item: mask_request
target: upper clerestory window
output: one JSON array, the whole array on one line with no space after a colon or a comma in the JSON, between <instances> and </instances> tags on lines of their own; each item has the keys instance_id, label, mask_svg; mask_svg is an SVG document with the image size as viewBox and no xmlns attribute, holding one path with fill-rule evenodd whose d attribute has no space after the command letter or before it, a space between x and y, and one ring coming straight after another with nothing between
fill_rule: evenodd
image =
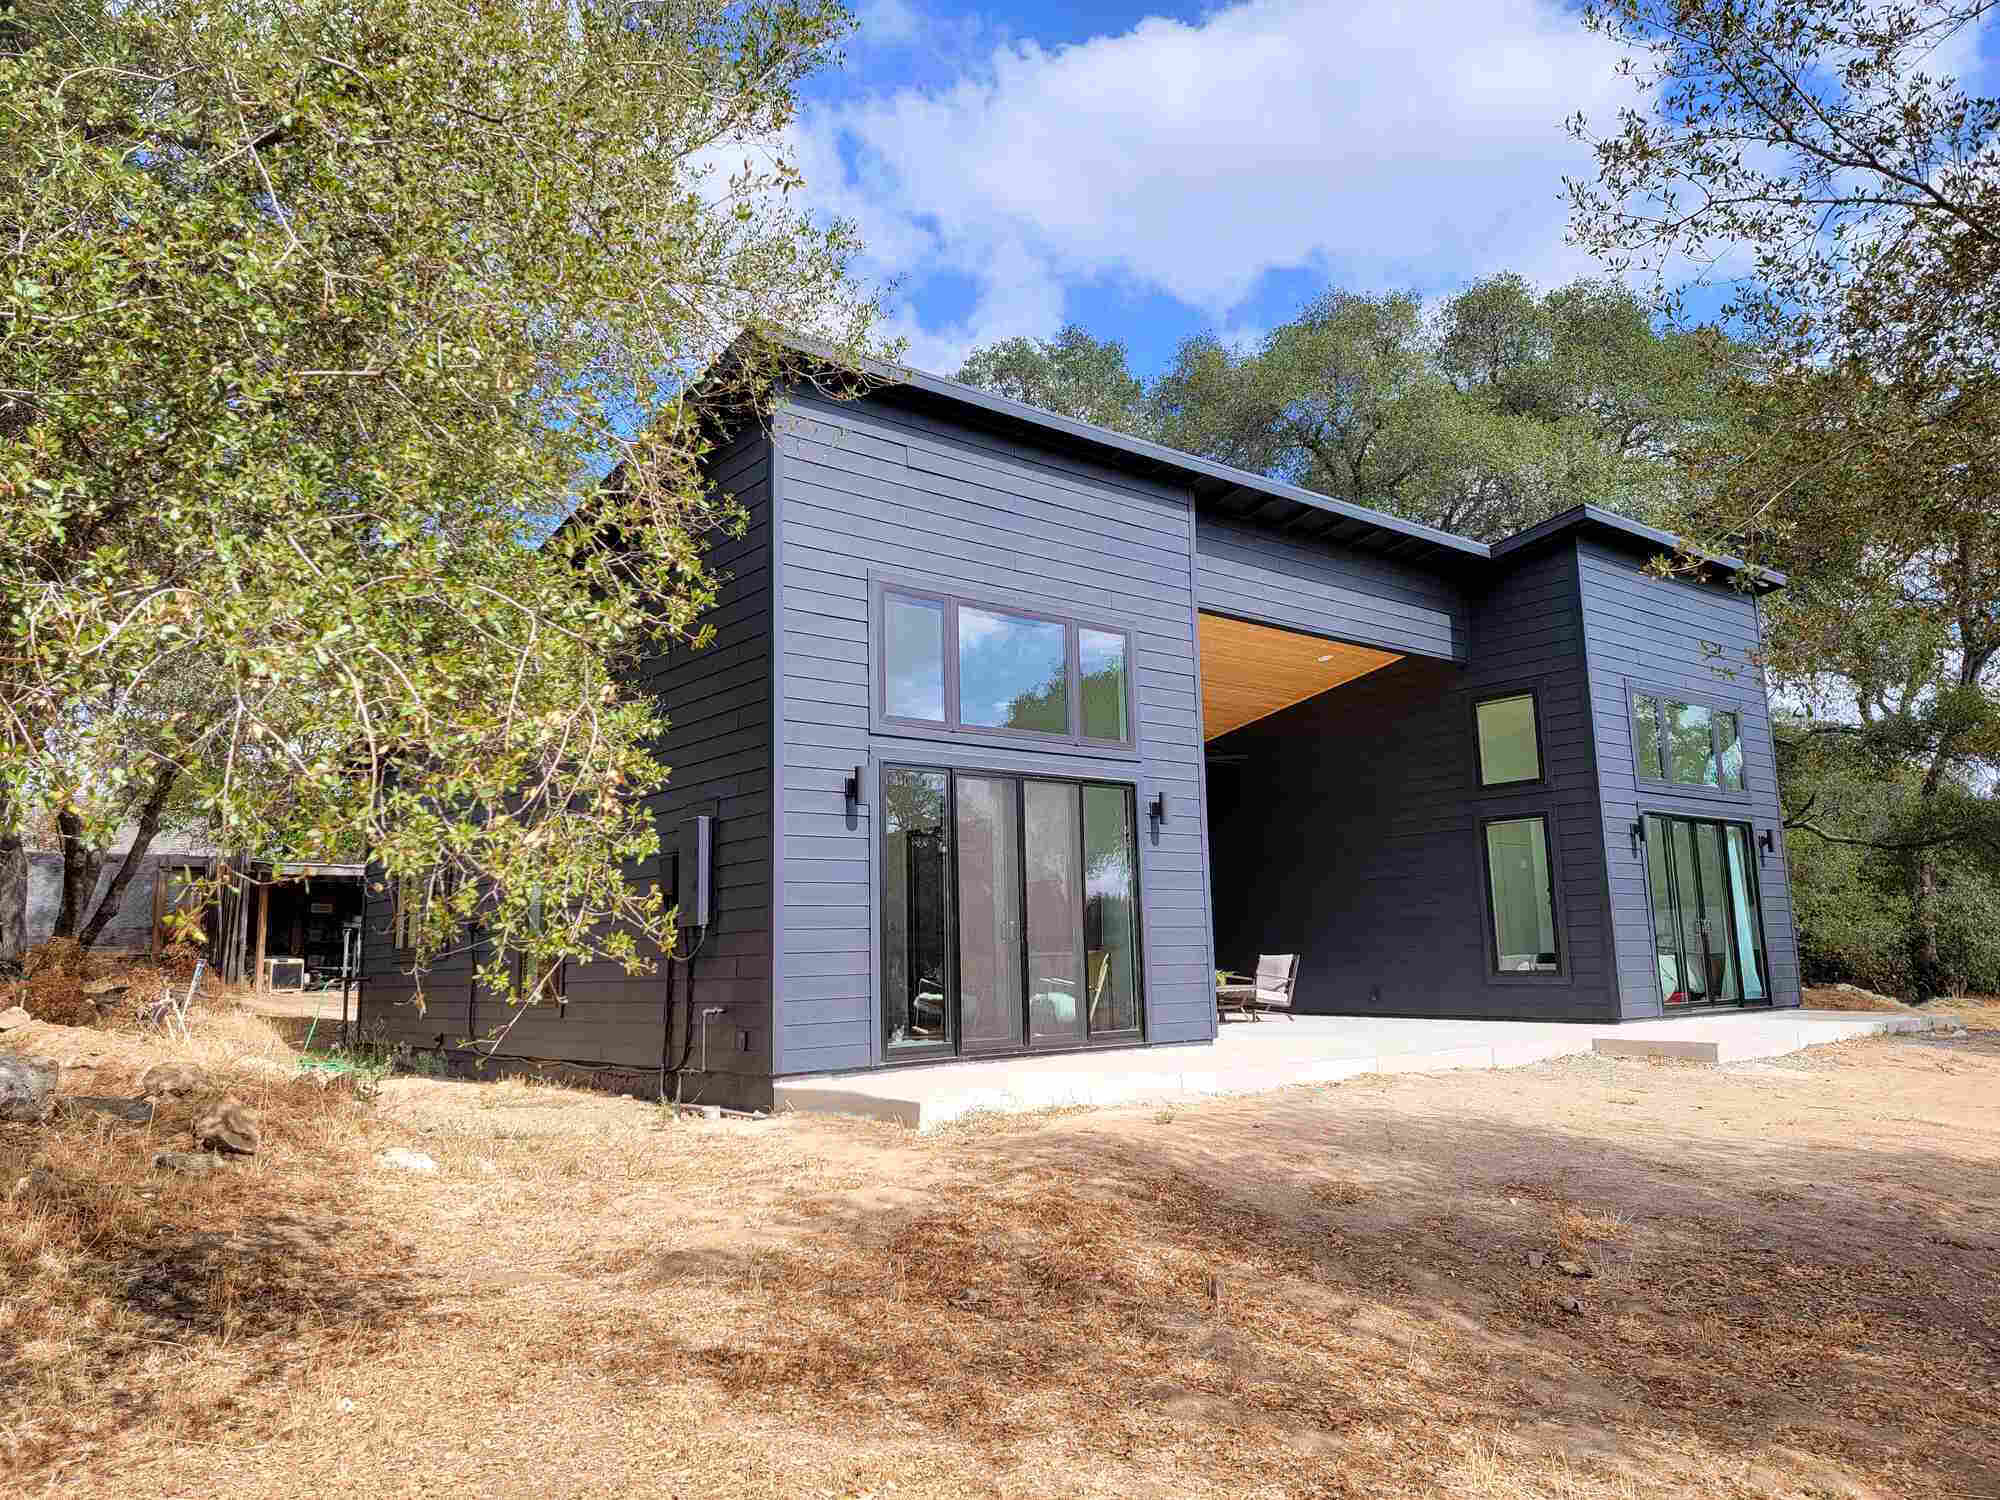
<instances>
[{"instance_id":1,"label":"upper clerestory window","mask_svg":"<svg viewBox=\"0 0 2000 1500\"><path fill-rule=\"evenodd\" d=\"M940 728L1065 741L1075 744L1126 747L1133 743L1132 650L1129 632L1069 618L886 586L880 591L880 651L878 687L883 719Z\"/></svg>"},{"instance_id":2,"label":"upper clerestory window","mask_svg":"<svg viewBox=\"0 0 2000 1500\"><path fill-rule=\"evenodd\" d=\"M1731 791L1746 790L1740 716L1737 711L1641 693L1633 696L1634 743L1638 774L1642 779Z\"/></svg>"}]
</instances>

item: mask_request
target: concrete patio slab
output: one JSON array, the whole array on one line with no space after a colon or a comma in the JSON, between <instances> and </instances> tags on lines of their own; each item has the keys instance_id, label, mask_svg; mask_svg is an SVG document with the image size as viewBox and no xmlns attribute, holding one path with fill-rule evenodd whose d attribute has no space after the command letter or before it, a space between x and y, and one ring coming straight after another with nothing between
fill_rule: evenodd
<instances>
[{"instance_id":1,"label":"concrete patio slab","mask_svg":"<svg viewBox=\"0 0 2000 1500\"><path fill-rule=\"evenodd\" d=\"M1791 1010L1672 1018L1614 1025L1310 1016L1254 1023L1228 1022L1216 1042L1198 1045L954 1063L776 1080L776 1109L854 1114L927 1129L979 1112L1018 1113L1065 1107L1097 1107L1271 1090L1298 1084L1336 1082L1356 1075L1520 1066L1586 1053L1724 1063L1777 1056L1822 1043L1884 1033L1929 1031L1938 1023L1921 1015Z\"/></svg>"}]
</instances>

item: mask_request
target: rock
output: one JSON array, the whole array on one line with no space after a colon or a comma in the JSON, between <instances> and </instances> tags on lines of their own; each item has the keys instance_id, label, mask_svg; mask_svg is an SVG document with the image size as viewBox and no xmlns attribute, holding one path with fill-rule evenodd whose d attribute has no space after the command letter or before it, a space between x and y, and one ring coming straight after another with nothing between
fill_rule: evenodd
<instances>
[{"instance_id":1,"label":"rock","mask_svg":"<svg viewBox=\"0 0 2000 1500\"><path fill-rule=\"evenodd\" d=\"M142 1096L153 1099L194 1093L209 1086L208 1075L196 1064L178 1061L167 1061L151 1065L141 1076L139 1085Z\"/></svg>"},{"instance_id":2,"label":"rock","mask_svg":"<svg viewBox=\"0 0 2000 1500\"><path fill-rule=\"evenodd\" d=\"M1581 1315L1583 1308L1578 1298L1567 1296L1555 1298L1555 1305L1560 1311L1572 1315Z\"/></svg>"},{"instance_id":3,"label":"rock","mask_svg":"<svg viewBox=\"0 0 2000 1500\"><path fill-rule=\"evenodd\" d=\"M133 1123L151 1123L154 1111L151 1102L143 1098L124 1098L80 1095L65 1097L58 1102L65 1113L73 1116L89 1113L104 1114Z\"/></svg>"},{"instance_id":4,"label":"rock","mask_svg":"<svg viewBox=\"0 0 2000 1500\"><path fill-rule=\"evenodd\" d=\"M437 1163L427 1154L400 1147L386 1148L375 1157L379 1165L389 1168L404 1170L428 1172L437 1170Z\"/></svg>"},{"instance_id":5,"label":"rock","mask_svg":"<svg viewBox=\"0 0 2000 1500\"><path fill-rule=\"evenodd\" d=\"M197 1152L163 1151L152 1156L151 1165L156 1169L173 1171L193 1176L206 1176L223 1169L227 1159L215 1155Z\"/></svg>"},{"instance_id":6,"label":"rock","mask_svg":"<svg viewBox=\"0 0 2000 1500\"><path fill-rule=\"evenodd\" d=\"M260 1144L259 1120L256 1113L232 1096L196 1115L190 1126L197 1146L203 1149L241 1154L253 1154Z\"/></svg>"},{"instance_id":7,"label":"rock","mask_svg":"<svg viewBox=\"0 0 2000 1500\"><path fill-rule=\"evenodd\" d=\"M57 1175L47 1165L38 1164L31 1166L29 1172L16 1179L9 1192L9 1201L15 1203L59 1196L61 1183Z\"/></svg>"},{"instance_id":8,"label":"rock","mask_svg":"<svg viewBox=\"0 0 2000 1500\"><path fill-rule=\"evenodd\" d=\"M0 1057L0 1122L39 1123L47 1119L54 1108L59 1075L58 1069L50 1064L26 1058Z\"/></svg>"},{"instance_id":9,"label":"rock","mask_svg":"<svg viewBox=\"0 0 2000 1500\"><path fill-rule=\"evenodd\" d=\"M34 1018L19 1005L14 1005L0 1011L0 1033L11 1031L30 1024Z\"/></svg>"},{"instance_id":10,"label":"rock","mask_svg":"<svg viewBox=\"0 0 2000 1500\"><path fill-rule=\"evenodd\" d=\"M1560 1259L1554 1262L1555 1269L1567 1276L1578 1278L1588 1278L1594 1273L1587 1265L1573 1260Z\"/></svg>"},{"instance_id":11,"label":"rock","mask_svg":"<svg viewBox=\"0 0 2000 1500\"><path fill-rule=\"evenodd\" d=\"M1532 1269L1540 1269L1545 1265L1547 1257L1545 1252L1538 1250L1529 1250L1524 1257L1525 1264Z\"/></svg>"}]
</instances>

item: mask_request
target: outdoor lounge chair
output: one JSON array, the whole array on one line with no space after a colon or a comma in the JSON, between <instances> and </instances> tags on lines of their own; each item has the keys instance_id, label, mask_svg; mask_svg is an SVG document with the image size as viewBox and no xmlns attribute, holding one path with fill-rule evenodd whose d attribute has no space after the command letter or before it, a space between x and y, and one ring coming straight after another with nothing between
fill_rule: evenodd
<instances>
[{"instance_id":1,"label":"outdoor lounge chair","mask_svg":"<svg viewBox=\"0 0 2000 1500\"><path fill-rule=\"evenodd\" d=\"M1258 1021L1265 1010L1291 1016L1298 960L1297 954L1283 955L1260 955L1254 979L1232 974L1222 976L1216 987L1218 1014L1224 1015L1234 1011Z\"/></svg>"}]
</instances>

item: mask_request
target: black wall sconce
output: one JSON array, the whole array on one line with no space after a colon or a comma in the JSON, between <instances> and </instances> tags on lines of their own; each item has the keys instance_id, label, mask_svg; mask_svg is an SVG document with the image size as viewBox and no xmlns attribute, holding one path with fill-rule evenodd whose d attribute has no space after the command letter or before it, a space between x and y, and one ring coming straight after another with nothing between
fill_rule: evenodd
<instances>
[{"instance_id":1,"label":"black wall sconce","mask_svg":"<svg viewBox=\"0 0 2000 1500\"><path fill-rule=\"evenodd\" d=\"M858 764L844 784L847 807L850 812L854 811L861 803L864 768Z\"/></svg>"},{"instance_id":2,"label":"black wall sconce","mask_svg":"<svg viewBox=\"0 0 2000 1500\"><path fill-rule=\"evenodd\" d=\"M1643 819L1633 820L1630 826L1631 837L1635 844L1643 845L1646 841L1645 826Z\"/></svg>"},{"instance_id":3,"label":"black wall sconce","mask_svg":"<svg viewBox=\"0 0 2000 1500\"><path fill-rule=\"evenodd\" d=\"M1775 835L1773 830L1767 828L1758 837L1759 848L1766 853L1775 853Z\"/></svg>"},{"instance_id":4,"label":"black wall sconce","mask_svg":"<svg viewBox=\"0 0 2000 1500\"><path fill-rule=\"evenodd\" d=\"M1166 801L1164 793L1157 793L1148 805L1149 815L1156 824L1164 824L1167 818L1166 807Z\"/></svg>"}]
</instances>

